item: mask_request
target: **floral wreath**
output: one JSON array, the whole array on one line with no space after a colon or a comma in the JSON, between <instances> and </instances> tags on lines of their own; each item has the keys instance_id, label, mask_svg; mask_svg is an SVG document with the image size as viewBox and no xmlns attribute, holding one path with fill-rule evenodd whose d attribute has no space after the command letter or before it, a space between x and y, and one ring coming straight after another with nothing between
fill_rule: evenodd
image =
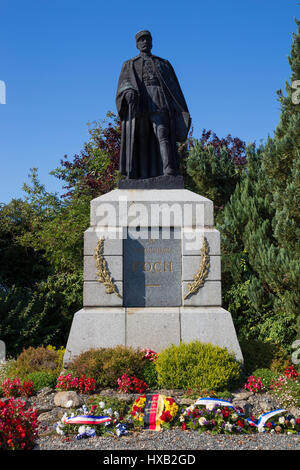
<instances>
[{"instance_id":1,"label":"floral wreath","mask_svg":"<svg viewBox=\"0 0 300 470\"><path fill-rule=\"evenodd\" d=\"M164 407L159 417L159 424L171 423L176 416L178 412L179 408L175 401L172 397L167 397L163 396ZM146 403L146 395L142 395L137 398L133 404L131 414L136 422L144 423L144 411Z\"/></svg>"}]
</instances>

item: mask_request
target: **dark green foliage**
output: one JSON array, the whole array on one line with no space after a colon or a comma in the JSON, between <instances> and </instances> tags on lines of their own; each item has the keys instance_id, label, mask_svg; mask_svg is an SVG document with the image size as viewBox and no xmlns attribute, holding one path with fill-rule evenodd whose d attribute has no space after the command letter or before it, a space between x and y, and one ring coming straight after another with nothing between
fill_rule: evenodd
<instances>
[{"instance_id":1,"label":"dark green foliage","mask_svg":"<svg viewBox=\"0 0 300 470\"><path fill-rule=\"evenodd\" d=\"M0 337L6 344L7 354L14 357L22 351L24 347L30 346L35 347L42 345L52 344L58 347L62 344L65 344L70 326L73 313L81 307L82 303L82 273L65 275L49 276L47 280L39 283L34 290L20 287L13 287L5 292L0 290Z\"/></svg>"},{"instance_id":2,"label":"dark green foliage","mask_svg":"<svg viewBox=\"0 0 300 470\"><path fill-rule=\"evenodd\" d=\"M142 373L142 380L143 380L147 383L148 387L153 389L157 388L158 384L158 378L155 363L147 360L144 363L144 367Z\"/></svg>"},{"instance_id":3,"label":"dark green foliage","mask_svg":"<svg viewBox=\"0 0 300 470\"><path fill-rule=\"evenodd\" d=\"M222 233L223 273L225 307L232 311L240 339L258 339L282 344L288 350L297 336L297 321L299 317L300 293L299 287L300 269L300 211L299 207L300 183L300 105L292 102L291 87L287 85L288 96L279 93L282 111L280 121L273 138L269 138L265 145L257 149L253 146L248 147L247 155L248 159L247 172L242 178L224 211L222 224L218 227ZM300 24L298 21L298 33L294 36L290 60L292 70L291 81L300 79L299 67L300 55Z\"/></svg>"},{"instance_id":4,"label":"dark green foliage","mask_svg":"<svg viewBox=\"0 0 300 470\"><path fill-rule=\"evenodd\" d=\"M88 402L89 406L96 406L95 412L94 410L95 415L103 415L103 410L106 409L106 410L110 408L115 411L119 413L120 417L124 417L128 414L131 409L130 396L128 400L119 400L119 399L103 395L94 395L89 398ZM99 403L104 402L104 408L99 407Z\"/></svg>"},{"instance_id":5,"label":"dark green foliage","mask_svg":"<svg viewBox=\"0 0 300 470\"><path fill-rule=\"evenodd\" d=\"M191 343L182 343L178 346L173 345L160 353L156 363L156 368L158 375L158 381L159 385L167 388L173 388L190 389L198 388L210 390L224 390L229 388L236 384L240 376L241 368L240 364L235 360L234 355L230 353L224 348L217 347L209 343L203 344L197 340Z\"/></svg>"},{"instance_id":6,"label":"dark green foliage","mask_svg":"<svg viewBox=\"0 0 300 470\"><path fill-rule=\"evenodd\" d=\"M48 387L54 389L55 389L57 381L58 375L55 373L41 371L39 372L33 372L25 376L23 379L27 381L30 380L33 382L34 386L34 391L37 392L43 388Z\"/></svg>"},{"instance_id":7,"label":"dark green foliage","mask_svg":"<svg viewBox=\"0 0 300 470\"><path fill-rule=\"evenodd\" d=\"M10 369L10 375L16 377L23 378L32 373L39 372L44 372L52 374L58 376L61 370L62 366L62 357L61 350L57 351L54 348L41 346L36 348L32 347L23 350L21 354L17 358Z\"/></svg>"},{"instance_id":8,"label":"dark green foliage","mask_svg":"<svg viewBox=\"0 0 300 470\"><path fill-rule=\"evenodd\" d=\"M113 348L108 348L92 349L81 354L69 365L69 369L73 371L74 375L79 376L83 374L92 378L96 379L98 387L108 387L115 388L117 387L116 380L124 374L129 376L134 375L138 378L142 377L144 364L142 359L144 354L140 349L136 349L120 345Z\"/></svg>"},{"instance_id":9,"label":"dark green foliage","mask_svg":"<svg viewBox=\"0 0 300 470\"><path fill-rule=\"evenodd\" d=\"M257 369L253 371L252 375L258 378L259 377L260 377L263 385L266 390L269 390L270 382L279 376L279 374L270 370L266 368L260 368L262 369Z\"/></svg>"},{"instance_id":10,"label":"dark green foliage","mask_svg":"<svg viewBox=\"0 0 300 470\"><path fill-rule=\"evenodd\" d=\"M255 370L265 368L269 369L274 372L281 372L289 365L290 357L282 347L278 344L264 342L257 340L252 340L250 341L242 341L240 344L242 350L244 361L244 369L247 375L253 375Z\"/></svg>"},{"instance_id":11,"label":"dark green foliage","mask_svg":"<svg viewBox=\"0 0 300 470\"><path fill-rule=\"evenodd\" d=\"M245 144L238 137L233 139L230 135L223 139L219 139L213 132L204 130L200 139L193 139L190 144L190 151L184 162L184 166L188 179L190 188L201 195L213 200L216 214L221 210L228 201L241 177L243 173L246 162L244 153L245 149Z\"/></svg>"}]
</instances>

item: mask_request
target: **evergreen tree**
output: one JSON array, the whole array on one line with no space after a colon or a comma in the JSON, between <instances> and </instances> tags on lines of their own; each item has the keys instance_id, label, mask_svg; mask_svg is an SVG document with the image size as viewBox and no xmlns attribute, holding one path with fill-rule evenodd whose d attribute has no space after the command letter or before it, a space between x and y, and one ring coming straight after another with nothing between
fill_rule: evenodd
<instances>
[{"instance_id":1,"label":"evergreen tree","mask_svg":"<svg viewBox=\"0 0 300 470\"><path fill-rule=\"evenodd\" d=\"M281 108L281 117L273 138L268 138L265 147L256 150L252 147L246 174L224 211L224 222L221 228L223 234L225 279L227 287L231 285L225 296L228 308L232 309L242 336L271 340L290 346L297 334L297 323L299 319L300 291L298 285L300 274L300 212L299 207L300 185L300 104L295 104L292 95L295 91L292 87L293 82L300 79L300 24L297 20L298 32L294 36L289 61L291 68L291 84L286 84L287 97L283 95L282 90L278 92Z\"/></svg>"}]
</instances>

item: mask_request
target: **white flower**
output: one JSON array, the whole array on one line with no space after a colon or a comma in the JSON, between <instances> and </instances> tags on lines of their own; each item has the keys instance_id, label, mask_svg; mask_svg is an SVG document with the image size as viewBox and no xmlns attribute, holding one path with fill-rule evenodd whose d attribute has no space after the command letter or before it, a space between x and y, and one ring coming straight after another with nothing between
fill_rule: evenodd
<instances>
[{"instance_id":1,"label":"white flower","mask_svg":"<svg viewBox=\"0 0 300 470\"><path fill-rule=\"evenodd\" d=\"M294 426L295 426L296 423L294 418L291 418L290 421L291 425Z\"/></svg>"},{"instance_id":2,"label":"white flower","mask_svg":"<svg viewBox=\"0 0 300 470\"><path fill-rule=\"evenodd\" d=\"M184 422L185 420L184 416L182 414L180 417L180 422Z\"/></svg>"},{"instance_id":3,"label":"white flower","mask_svg":"<svg viewBox=\"0 0 300 470\"><path fill-rule=\"evenodd\" d=\"M280 424L284 424L285 420L286 419L282 416L281 416L278 421L279 421Z\"/></svg>"},{"instance_id":4,"label":"white flower","mask_svg":"<svg viewBox=\"0 0 300 470\"><path fill-rule=\"evenodd\" d=\"M215 404L213 403L208 403L210 404L206 405L206 410L211 411L215 408Z\"/></svg>"},{"instance_id":5,"label":"white flower","mask_svg":"<svg viewBox=\"0 0 300 470\"><path fill-rule=\"evenodd\" d=\"M87 427L83 425L78 428L78 433L81 434L86 432L87 428Z\"/></svg>"},{"instance_id":6,"label":"white flower","mask_svg":"<svg viewBox=\"0 0 300 470\"><path fill-rule=\"evenodd\" d=\"M112 408L110 408L107 410L107 414L110 416L112 416L113 413Z\"/></svg>"},{"instance_id":7,"label":"white flower","mask_svg":"<svg viewBox=\"0 0 300 470\"><path fill-rule=\"evenodd\" d=\"M199 420L199 424L202 426L204 426L206 421L207 420L203 417L202 416Z\"/></svg>"},{"instance_id":8,"label":"white flower","mask_svg":"<svg viewBox=\"0 0 300 470\"><path fill-rule=\"evenodd\" d=\"M193 405L192 404L189 408L190 411L194 411L195 410L195 406Z\"/></svg>"},{"instance_id":9,"label":"white flower","mask_svg":"<svg viewBox=\"0 0 300 470\"><path fill-rule=\"evenodd\" d=\"M106 404L102 401L99 402L99 407L102 409L104 409L105 405Z\"/></svg>"},{"instance_id":10,"label":"white flower","mask_svg":"<svg viewBox=\"0 0 300 470\"><path fill-rule=\"evenodd\" d=\"M119 414L116 410L114 413L115 418L118 419L120 415Z\"/></svg>"},{"instance_id":11,"label":"white flower","mask_svg":"<svg viewBox=\"0 0 300 470\"><path fill-rule=\"evenodd\" d=\"M230 423L225 423L225 428L226 430L231 432L232 430L233 425Z\"/></svg>"},{"instance_id":12,"label":"white flower","mask_svg":"<svg viewBox=\"0 0 300 470\"><path fill-rule=\"evenodd\" d=\"M69 400L65 405L66 408L71 408L73 405L73 400Z\"/></svg>"},{"instance_id":13,"label":"white flower","mask_svg":"<svg viewBox=\"0 0 300 470\"><path fill-rule=\"evenodd\" d=\"M61 429L62 423L58 423L56 427L56 430L57 434L62 435L64 435L64 432L62 428Z\"/></svg>"}]
</instances>

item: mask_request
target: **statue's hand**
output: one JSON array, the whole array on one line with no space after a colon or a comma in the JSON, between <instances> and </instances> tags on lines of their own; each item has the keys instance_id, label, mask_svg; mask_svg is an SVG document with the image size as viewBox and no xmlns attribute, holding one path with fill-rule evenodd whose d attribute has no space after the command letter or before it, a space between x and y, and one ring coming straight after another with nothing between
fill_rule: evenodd
<instances>
[{"instance_id":1,"label":"statue's hand","mask_svg":"<svg viewBox=\"0 0 300 470\"><path fill-rule=\"evenodd\" d=\"M136 102L136 93L134 91L130 90L131 91L127 91L125 95L125 99L128 105L131 104L135 104Z\"/></svg>"}]
</instances>

